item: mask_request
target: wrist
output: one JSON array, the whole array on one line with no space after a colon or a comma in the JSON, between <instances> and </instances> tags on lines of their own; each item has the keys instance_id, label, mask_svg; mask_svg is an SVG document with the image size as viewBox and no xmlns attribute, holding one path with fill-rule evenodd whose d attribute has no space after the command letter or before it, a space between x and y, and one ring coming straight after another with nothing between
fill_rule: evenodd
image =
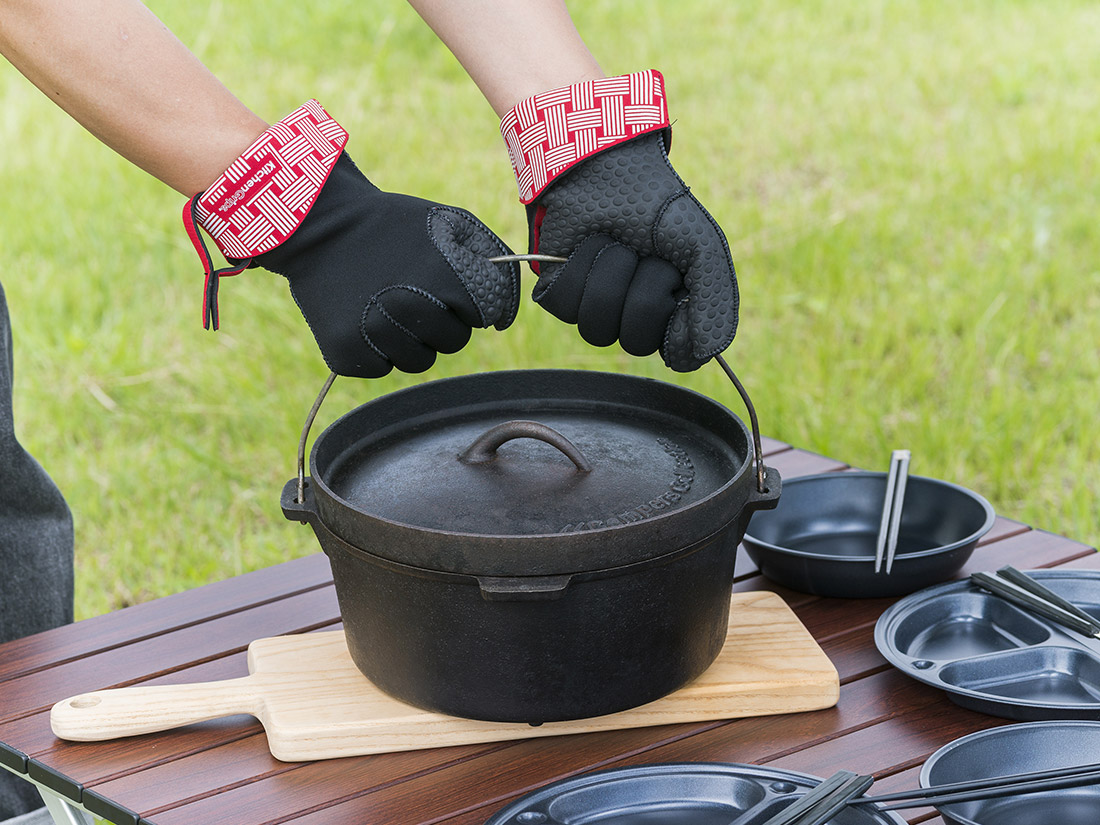
<instances>
[{"instance_id":1,"label":"wrist","mask_svg":"<svg viewBox=\"0 0 1100 825\"><path fill-rule=\"evenodd\" d=\"M237 274L255 257L279 246L295 232L307 216L347 142L348 134L314 99L266 129L204 192L191 198L184 207L183 216L185 227L203 263L206 275L204 311L204 326L217 328L217 286L219 276ZM216 270L198 231L199 226L206 230L228 261L236 262L230 269Z\"/></svg>"},{"instance_id":2,"label":"wrist","mask_svg":"<svg viewBox=\"0 0 1100 825\"><path fill-rule=\"evenodd\" d=\"M311 100L264 131L218 178L207 190L192 199L197 221L210 235L228 260L250 258L268 251L284 241L299 226L311 207L347 141L348 134L315 100Z\"/></svg>"},{"instance_id":3,"label":"wrist","mask_svg":"<svg viewBox=\"0 0 1100 825\"><path fill-rule=\"evenodd\" d=\"M177 190L187 197L207 191L232 163L257 141L271 125L259 117L254 117L251 122L227 123L219 123L219 127L215 130L208 128L203 132L201 155L185 159L194 167L187 176L190 185L180 186Z\"/></svg>"},{"instance_id":4,"label":"wrist","mask_svg":"<svg viewBox=\"0 0 1100 825\"><path fill-rule=\"evenodd\" d=\"M500 128L508 149L522 202L531 203L556 178L587 157L645 133L670 128L663 76L655 69L625 75L594 79L537 93L521 101L502 117Z\"/></svg>"},{"instance_id":5,"label":"wrist","mask_svg":"<svg viewBox=\"0 0 1100 825\"><path fill-rule=\"evenodd\" d=\"M522 70L509 75L494 75L478 84L498 117L503 117L511 110L525 100L545 92L605 78L606 76L595 62L579 62L566 66L561 65L558 60L552 65L543 63L533 66L524 66Z\"/></svg>"}]
</instances>

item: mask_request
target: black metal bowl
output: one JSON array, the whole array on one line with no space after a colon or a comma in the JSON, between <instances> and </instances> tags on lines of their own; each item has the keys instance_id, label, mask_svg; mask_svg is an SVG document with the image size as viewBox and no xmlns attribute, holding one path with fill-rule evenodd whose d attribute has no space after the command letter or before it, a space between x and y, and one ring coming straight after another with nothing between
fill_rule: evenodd
<instances>
[{"instance_id":1,"label":"black metal bowl","mask_svg":"<svg viewBox=\"0 0 1100 825\"><path fill-rule=\"evenodd\" d=\"M952 783L1095 763L1100 757L1100 722L1082 721L1044 721L1005 726L968 735L954 741L935 752L924 764L920 777L921 787L934 787ZM1062 825L1095 825L1100 811L1100 784L947 805L937 808L948 825L1037 825L1042 822Z\"/></svg>"},{"instance_id":2,"label":"black metal bowl","mask_svg":"<svg viewBox=\"0 0 1100 825\"><path fill-rule=\"evenodd\" d=\"M890 574L874 571L874 556L886 491L886 472L833 472L785 480L782 499L774 510L753 514L744 538L745 548L764 576L791 589L828 597L869 598L901 596L951 578L966 563L980 538L990 530L996 517L992 506L981 496L965 488L939 480L917 476L909 476L903 504L896 555Z\"/></svg>"}]
</instances>

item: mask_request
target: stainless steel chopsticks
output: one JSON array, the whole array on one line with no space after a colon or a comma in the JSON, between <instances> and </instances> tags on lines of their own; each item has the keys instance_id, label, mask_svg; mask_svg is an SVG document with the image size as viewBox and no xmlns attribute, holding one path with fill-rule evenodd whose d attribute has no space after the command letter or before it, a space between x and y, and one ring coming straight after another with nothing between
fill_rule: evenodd
<instances>
[{"instance_id":1,"label":"stainless steel chopsticks","mask_svg":"<svg viewBox=\"0 0 1100 825\"><path fill-rule=\"evenodd\" d=\"M1100 621L1079 607L1048 588L1033 577L1011 566L1007 565L997 571L998 576L1007 580L1077 617L1100 631Z\"/></svg>"},{"instance_id":2,"label":"stainless steel chopsticks","mask_svg":"<svg viewBox=\"0 0 1100 825\"><path fill-rule=\"evenodd\" d=\"M856 797L860 795L870 787L874 777L858 775L852 772L841 770L822 782L816 787L772 817L765 821L762 825L821 825L833 817Z\"/></svg>"},{"instance_id":3,"label":"stainless steel chopsticks","mask_svg":"<svg viewBox=\"0 0 1100 825\"><path fill-rule=\"evenodd\" d=\"M900 527L900 523L911 454L909 450L894 450L891 456L891 462L887 478L886 492L875 555L875 571L890 574L894 560Z\"/></svg>"},{"instance_id":4,"label":"stainless steel chopsticks","mask_svg":"<svg viewBox=\"0 0 1100 825\"><path fill-rule=\"evenodd\" d=\"M1026 574L1006 566L994 574L979 572L971 574L970 579L981 587L1025 609L1086 636L1100 638L1100 622L1089 614L1051 591Z\"/></svg>"},{"instance_id":5,"label":"stainless steel chopsticks","mask_svg":"<svg viewBox=\"0 0 1100 825\"><path fill-rule=\"evenodd\" d=\"M875 805L877 811L900 811L914 807L949 805L1013 796L1017 794L1057 791L1100 783L1100 761L1063 768L1056 768L955 782L907 791L896 791L875 796L861 796L875 780L869 775L861 775L845 770L840 770L760 825L822 825L848 805ZM741 825L736 819L731 825Z\"/></svg>"},{"instance_id":6,"label":"stainless steel chopsticks","mask_svg":"<svg viewBox=\"0 0 1100 825\"><path fill-rule=\"evenodd\" d=\"M492 257L486 259L491 263L527 262L564 263L568 261L568 258L557 256L538 254L510 254Z\"/></svg>"},{"instance_id":7,"label":"stainless steel chopsticks","mask_svg":"<svg viewBox=\"0 0 1100 825\"><path fill-rule=\"evenodd\" d=\"M886 811L953 804L1031 793L1066 789L1100 783L1100 762L1083 765L983 778L872 796L860 796L874 781L872 776L861 776L849 771L841 770L760 825L822 825L847 805L875 805L877 810ZM736 819L731 825L739 825Z\"/></svg>"},{"instance_id":8,"label":"stainless steel chopsticks","mask_svg":"<svg viewBox=\"0 0 1100 825\"><path fill-rule=\"evenodd\" d=\"M1100 783L1100 763L1032 772L961 782L854 799L847 804L878 804L880 810L898 810L908 808L947 805L1020 794L1064 789Z\"/></svg>"}]
</instances>

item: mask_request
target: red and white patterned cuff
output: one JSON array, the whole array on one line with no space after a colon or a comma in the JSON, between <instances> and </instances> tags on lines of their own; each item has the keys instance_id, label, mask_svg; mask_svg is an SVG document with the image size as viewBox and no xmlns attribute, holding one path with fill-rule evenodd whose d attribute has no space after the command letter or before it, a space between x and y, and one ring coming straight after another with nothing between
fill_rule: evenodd
<instances>
[{"instance_id":1,"label":"red and white patterned cuff","mask_svg":"<svg viewBox=\"0 0 1100 825\"><path fill-rule=\"evenodd\" d=\"M308 213L347 142L348 134L315 99L310 101L271 126L204 192L191 198L183 209L184 226L203 264L205 273L203 320L206 328L219 327L217 297L220 276L237 274L249 265L253 257L275 248L296 231ZM239 261L234 267L216 270L196 225L208 232L227 259Z\"/></svg>"},{"instance_id":2,"label":"red and white patterned cuff","mask_svg":"<svg viewBox=\"0 0 1100 825\"><path fill-rule=\"evenodd\" d=\"M502 117L500 129L508 148L519 189L520 200L526 204L531 202L557 177L588 156L645 133L667 128L669 121L662 74L655 69L620 76L597 79L540 93L522 101Z\"/></svg>"},{"instance_id":3,"label":"red and white patterned cuff","mask_svg":"<svg viewBox=\"0 0 1100 825\"><path fill-rule=\"evenodd\" d=\"M310 101L271 126L203 193L193 198L195 219L208 232L224 255L231 259L247 259L271 250L287 239L304 220L348 140L348 134L315 99Z\"/></svg>"}]
</instances>

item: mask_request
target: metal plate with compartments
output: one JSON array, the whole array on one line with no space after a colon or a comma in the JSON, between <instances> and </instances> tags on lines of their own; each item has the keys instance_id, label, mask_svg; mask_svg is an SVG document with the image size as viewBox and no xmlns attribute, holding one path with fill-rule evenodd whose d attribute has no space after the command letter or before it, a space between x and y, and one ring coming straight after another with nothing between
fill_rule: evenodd
<instances>
[{"instance_id":1,"label":"metal plate with compartments","mask_svg":"<svg viewBox=\"0 0 1100 825\"><path fill-rule=\"evenodd\" d=\"M695 825L755 825L766 821L823 780L806 774L736 763L671 763L635 766L585 774L545 786L513 802L490 818L486 825ZM894 813L865 809L861 806L847 808L828 821L830 825L904 825L905 820Z\"/></svg>"},{"instance_id":2,"label":"metal plate with compartments","mask_svg":"<svg viewBox=\"0 0 1100 825\"><path fill-rule=\"evenodd\" d=\"M1078 634L1019 607L965 580L925 589L900 600L884 612L876 624L875 639L878 649L890 662L911 677L946 691L957 704L983 713L1023 721L1062 719L1100 720L1100 640ZM1027 571L1042 584L1094 616L1100 617L1100 571Z\"/></svg>"}]
</instances>

